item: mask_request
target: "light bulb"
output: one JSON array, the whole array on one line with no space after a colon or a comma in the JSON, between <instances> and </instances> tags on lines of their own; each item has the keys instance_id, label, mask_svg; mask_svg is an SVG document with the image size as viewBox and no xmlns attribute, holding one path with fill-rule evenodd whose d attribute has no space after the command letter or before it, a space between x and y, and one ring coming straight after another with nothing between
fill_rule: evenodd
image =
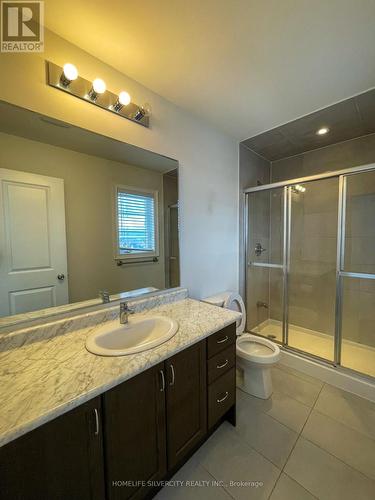
<instances>
[{"instance_id":1,"label":"light bulb","mask_svg":"<svg viewBox=\"0 0 375 500\"><path fill-rule=\"evenodd\" d=\"M111 109L116 112L118 112L124 107L122 106L126 106L131 102L131 98L130 96L127 92L123 91L118 95L117 101L112 105Z\"/></svg>"},{"instance_id":2,"label":"light bulb","mask_svg":"<svg viewBox=\"0 0 375 500\"><path fill-rule=\"evenodd\" d=\"M318 130L317 130L316 134L319 135L324 135L328 133L329 132L329 128L327 127L323 127Z\"/></svg>"},{"instance_id":3,"label":"light bulb","mask_svg":"<svg viewBox=\"0 0 375 500\"><path fill-rule=\"evenodd\" d=\"M76 80L78 76L78 71L76 67L72 64L68 63L66 63L63 68L64 73L65 77L71 81Z\"/></svg>"},{"instance_id":4,"label":"light bulb","mask_svg":"<svg viewBox=\"0 0 375 500\"><path fill-rule=\"evenodd\" d=\"M63 72L61 75L60 80L60 84L65 88L69 86L72 81L77 79L78 77L78 71L76 67L72 64L68 63L66 63L63 68Z\"/></svg>"},{"instance_id":5,"label":"light bulb","mask_svg":"<svg viewBox=\"0 0 375 500\"><path fill-rule=\"evenodd\" d=\"M99 94L103 94L106 90L106 86L105 82L102 79L98 78L93 81L93 89L95 93Z\"/></svg>"},{"instance_id":6,"label":"light bulb","mask_svg":"<svg viewBox=\"0 0 375 500\"><path fill-rule=\"evenodd\" d=\"M103 94L106 90L106 85L105 83L102 79L98 78L93 81L92 87L88 93L87 97L93 102L96 102L97 99L99 94Z\"/></svg>"},{"instance_id":7,"label":"light bulb","mask_svg":"<svg viewBox=\"0 0 375 500\"><path fill-rule=\"evenodd\" d=\"M131 98L129 94L125 91L121 91L118 97L118 100L121 105L126 106L131 102Z\"/></svg>"}]
</instances>

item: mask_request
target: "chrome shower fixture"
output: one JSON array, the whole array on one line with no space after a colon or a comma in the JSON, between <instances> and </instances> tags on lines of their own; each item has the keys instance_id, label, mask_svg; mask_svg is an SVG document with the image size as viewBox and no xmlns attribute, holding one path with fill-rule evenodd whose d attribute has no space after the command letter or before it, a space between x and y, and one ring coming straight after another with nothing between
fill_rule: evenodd
<instances>
[{"instance_id":1,"label":"chrome shower fixture","mask_svg":"<svg viewBox=\"0 0 375 500\"><path fill-rule=\"evenodd\" d=\"M254 251L255 251L255 255L257 256L261 256L262 252L266 251L267 249L263 247L262 248L262 244L258 242L259 243L256 243Z\"/></svg>"}]
</instances>

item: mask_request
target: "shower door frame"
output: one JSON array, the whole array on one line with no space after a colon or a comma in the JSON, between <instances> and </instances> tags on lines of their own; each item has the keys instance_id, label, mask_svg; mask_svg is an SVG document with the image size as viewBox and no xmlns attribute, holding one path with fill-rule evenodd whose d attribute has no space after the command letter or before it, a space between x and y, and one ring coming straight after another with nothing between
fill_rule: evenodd
<instances>
[{"instance_id":1,"label":"shower door frame","mask_svg":"<svg viewBox=\"0 0 375 500\"><path fill-rule=\"evenodd\" d=\"M256 267L271 268L278 268L283 270L283 303L282 342L274 340L286 349L324 364L339 368L345 371L358 374L373 381L374 377L341 365L342 337L342 314L343 278L348 277L363 279L375 279L375 274L366 273L350 272L344 270L345 246L347 178L352 175L368 172L375 171L375 164L369 164L330 172L251 187L243 190L244 203L243 232L243 253L245 261L245 287L244 291L245 297L245 302L247 306L247 296L249 257L248 253L249 223L249 194L262 191L271 191L277 188L283 188L283 265L277 265L266 263L258 263ZM298 184L302 184L330 178L338 178L339 184L337 231L336 276L335 311L334 354L332 361L288 345L288 311L289 307L288 286L288 279L290 268L291 209L291 186ZM250 332L261 337L263 336L255 332Z\"/></svg>"}]
</instances>

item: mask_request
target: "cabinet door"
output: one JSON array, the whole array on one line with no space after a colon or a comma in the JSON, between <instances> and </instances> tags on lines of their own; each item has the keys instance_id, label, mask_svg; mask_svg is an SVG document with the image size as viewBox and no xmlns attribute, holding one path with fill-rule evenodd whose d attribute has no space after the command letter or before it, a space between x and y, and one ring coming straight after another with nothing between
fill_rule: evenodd
<instances>
[{"instance_id":1,"label":"cabinet door","mask_svg":"<svg viewBox=\"0 0 375 500\"><path fill-rule=\"evenodd\" d=\"M104 496L104 481L102 443L102 438L100 424L100 398L96 398L88 402L0 448L0 500L33 500L37 499L70 500L102 500Z\"/></svg>"},{"instance_id":2,"label":"cabinet door","mask_svg":"<svg viewBox=\"0 0 375 500\"><path fill-rule=\"evenodd\" d=\"M143 498L151 488L145 482L159 480L166 474L165 396L163 380L165 364L161 363L105 393L103 397L104 405L104 425L106 468L106 483L107 495L110 500L134 498Z\"/></svg>"},{"instance_id":3,"label":"cabinet door","mask_svg":"<svg viewBox=\"0 0 375 500\"><path fill-rule=\"evenodd\" d=\"M207 399L206 376L206 342L202 341L175 355L165 362L167 390L167 432L168 454L168 468L171 469L183 461L189 453L205 436L207 431Z\"/></svg>"}]
</instances>

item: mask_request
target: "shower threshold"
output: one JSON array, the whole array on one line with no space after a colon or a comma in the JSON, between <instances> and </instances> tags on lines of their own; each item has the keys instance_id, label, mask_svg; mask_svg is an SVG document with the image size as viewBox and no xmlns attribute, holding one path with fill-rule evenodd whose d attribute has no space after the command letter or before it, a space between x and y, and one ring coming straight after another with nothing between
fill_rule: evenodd
<instances>
[{"instance_id":1,"label":"shower threshold","mask_svg":"<svg viewBox=\"0 0 375 500\"><path fill-rule=\"evenodd\" d=\"M292 348L317 357L333 362L334 344L334 336L330 335L291 324L289 324L288 333L288 345ZM344 339L342 343L342 352L341 357L343 366L368 376L375 377L375 348L369 346ZM268 319L252 329L252 332L278 342L282 343L282 322L272 319Z\"/></svg>"}]
</instances>

